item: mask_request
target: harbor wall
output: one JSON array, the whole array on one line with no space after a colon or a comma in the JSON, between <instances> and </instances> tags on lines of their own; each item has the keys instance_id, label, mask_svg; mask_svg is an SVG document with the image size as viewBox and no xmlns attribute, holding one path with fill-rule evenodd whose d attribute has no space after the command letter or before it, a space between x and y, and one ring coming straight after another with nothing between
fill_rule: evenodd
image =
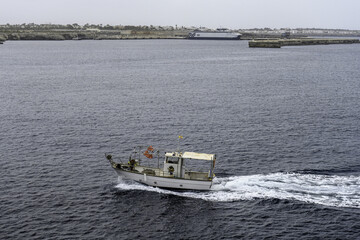
<instances>
[{"instance_id":1,"label":"harbor wall","mask_svg":"<svg viewBox=\"0 0 360 240\"><path fill-rule=\"evenodd\" d=\"M254 48L279 48L283 46L293 46L314 45L318 45L339 44L349 44L360 43L360 40L358 39L334 38L336 39L317 38L319 39L313 38L301 38L297 39L257 39L249 41L249 47Z\"/></svg>"}]
</instances>

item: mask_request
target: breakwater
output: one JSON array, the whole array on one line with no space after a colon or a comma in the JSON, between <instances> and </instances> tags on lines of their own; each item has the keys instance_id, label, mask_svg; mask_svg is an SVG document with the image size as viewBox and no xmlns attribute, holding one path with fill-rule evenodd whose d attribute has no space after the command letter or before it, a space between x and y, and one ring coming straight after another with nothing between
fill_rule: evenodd
<instances>
[{"instance_id":1,"label":"breakwater","mask_svg":"<svg viewBox=\"0 0 360 240\"><path fill-rule=\"evenodd\" d=\"M314 45L318 45L339 44L349 44L360 43L359 39L346 39L342 38L336 39L317 38L319 39L313 38L300 38L296 39L257 39L249 41L249 47L254 48L279 48L283 46L293 46Z\"/></svg>"}]
</instances>

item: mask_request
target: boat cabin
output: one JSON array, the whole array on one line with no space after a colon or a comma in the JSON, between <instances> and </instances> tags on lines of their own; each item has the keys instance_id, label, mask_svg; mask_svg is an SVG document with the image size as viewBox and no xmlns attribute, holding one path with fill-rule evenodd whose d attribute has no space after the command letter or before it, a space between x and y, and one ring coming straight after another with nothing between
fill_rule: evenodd
<instances>
[{"instance_id":1,"label":"boat cabin","mask_svg":"<svg viewBox=\"0 0 360 240\"><path fill-rule=\"evenodd\" d=\"M213 179L213 171L215 164L216 158L216 154L210 154L191 152L183 152L185 153L177 152L165 152L165 158L163 166L163 171L166 175L173 176L176 178L192 179L197 180ZM185 168L185 159L192 160L192 159L197 160L203 160L210 161L210 172L198 172L190 171Z\"/></svg>"}]
</instances>

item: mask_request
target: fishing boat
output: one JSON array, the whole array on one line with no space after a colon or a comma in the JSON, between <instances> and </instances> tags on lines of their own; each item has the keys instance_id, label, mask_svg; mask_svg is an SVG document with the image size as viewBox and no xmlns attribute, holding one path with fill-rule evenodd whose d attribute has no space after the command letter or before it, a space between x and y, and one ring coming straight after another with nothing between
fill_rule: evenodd
<instances>
[{"instance_id":1,"label":"fishing boat","mask_svg":"<svg viewBox=\"0 0 360 240\"><path fill-rule=\"evenodd\" d=\"M197 190L210 190L212 186L214 176L214 170L216 158L216 154L211 154L192 152L170 151L165 151L157 150L150 146L146 148L139 146L141 147L135 147L133 152L131 153L127 163L119 162L115 162L113 156L110 154L104 154L111 165L118 175L119 176L125 179L131 180L154 187L176 189ZM199 161L203 163L198 167L206 167L208 171L194 171L187 168L188 164L192 168L197 166ZM145 160L140 159L141 156L146 156ZM160 155L163 160L160 164Z\"/></svg>"}]
</instances>

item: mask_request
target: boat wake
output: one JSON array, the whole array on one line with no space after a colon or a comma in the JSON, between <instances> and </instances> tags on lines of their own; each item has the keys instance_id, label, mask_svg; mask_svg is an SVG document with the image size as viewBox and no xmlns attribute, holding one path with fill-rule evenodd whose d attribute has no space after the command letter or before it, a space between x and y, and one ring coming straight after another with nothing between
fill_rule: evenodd
<instances>
[{"instance_id":1,"label":"boat wake","mask_svg":"<svg viewBox=\"0 0 360 240\"><path fill-rule=\"evenodd\" d=\"M212 191L202 192L187 191L183 192L155 188L132 182L126 182L120 179L117 188L124 190L140 190L156 192L163 194L168 194L185 197L200 199L208 201L227 202L244 200L263 199L271 199L294 200L336 207L341 207L360 208L360 176L354 176L318 175L312 174L290 173L274 173L266 175L236 176L224 178L215 178L213 182Z\"/></svg>"}]
</instances>

